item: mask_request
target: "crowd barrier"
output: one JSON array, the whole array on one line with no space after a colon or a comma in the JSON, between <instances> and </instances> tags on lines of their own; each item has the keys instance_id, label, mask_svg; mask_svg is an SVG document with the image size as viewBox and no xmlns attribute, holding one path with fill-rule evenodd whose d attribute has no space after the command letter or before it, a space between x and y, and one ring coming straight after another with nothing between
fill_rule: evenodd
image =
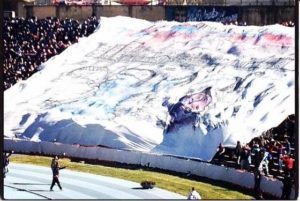
<instances>
[{"instance_id":1,"label":"crowd barrier","mask_svg":"<svg viewBox=\"0 0 300 201\"><path fill-rule=\"evenodd\" d=\"M66 156L87 159L97 159L103 161L117 162L127 164L144 166L177 172L191 174L216 180L219 180L232 183L252 190L254 186L254 180L253 173L239 171L235 169L194 160L186 158L180 158L173 156L160 155L156 154L133 151L119 150L100 147L86 147L77 145L63 144L55 142L37 142L15 139L4 139L4 151L13 150L18 153L31 154L60 155L66 154ZM281 181L263 176L261 183L261 190L264 192L277 197L281 197L282 187L283 185ZM291 197L294 197L295 193L295 189L293 189Z\"/></svg>"}]
</instances>

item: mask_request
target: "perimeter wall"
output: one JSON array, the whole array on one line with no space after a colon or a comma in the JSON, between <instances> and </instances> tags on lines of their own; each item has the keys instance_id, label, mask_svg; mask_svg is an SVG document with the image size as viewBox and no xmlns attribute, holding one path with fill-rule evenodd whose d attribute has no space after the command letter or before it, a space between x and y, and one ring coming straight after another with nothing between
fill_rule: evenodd
<instances>
[{"instance_id":1,"label":"perimeter wall","mask_svg":"<svg viewBox=\"0 0 300 201\"><path fill-rule=\"evenodd\" d=\"M18 153L31 154L62 155L65 153L66 156L87 159L97 159L103 161L117 162L127 164L138 165L184 173L188 173L216 180L226 181L252 190L254 186L254 178L252 173L248 172L242 172L235 169L222 166L219 166L204 162L184 158L180 158L173 156L168 156L132 151L117 150L100 147L87 147L57 143L47 142L37 142L20 140L4 139L4 151L13 150ZM279 198L281 196L282 188L282 182L274 179L262 176L261 185L261 190ZM294 188L291 196L294 197L295 193Z\"/></svg>"},{"instance_id":2,"label":"perimeter wall","mask_svg":"<svg viewBox=\"0 0 300 201\"><path fill-rule=\"evenodd\" d=\"M229 5L224 6L222 5L180 6L175 5L169 6L135 6L131 5L123 6L96 5L90 6L59 6L47 5L43 6L33 5L23 6L25 11L17 13L18 17L28 17L35 16L38 18L44 18L49 16L61 18L72 18L80 20L83 20L95 14L98 17L127 16L151 21L164 20L168 20L170 21L175 20L179 21L198 20L218 21L229 20L243 22L247 22L247 25L263 25L279 23L287 21L295 21L295 6L276 5L271 5L255 6L251 5L239 6Z\"/></svg>"}]
</instances>

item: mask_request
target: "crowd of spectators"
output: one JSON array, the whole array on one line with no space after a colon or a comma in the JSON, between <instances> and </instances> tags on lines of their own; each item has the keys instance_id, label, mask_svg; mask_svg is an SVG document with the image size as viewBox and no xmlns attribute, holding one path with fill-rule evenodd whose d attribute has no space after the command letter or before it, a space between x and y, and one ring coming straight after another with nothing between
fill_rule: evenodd
<instances>
[{"instance_id":1,"label":"crowd of spectators","mask_svg":"<svg viewBox=\"0 0 300 201\"><path fill-rule=\"evenodd\" d=\"M77 42L80 37L87 36L94 32L99 23L96 17L91 17L81 23L77 20L71 19L59 19L55 17L48 17L44 19L38 19L34 16L29 18L4 18L4 25L3 37L4 45L4 88L7 89L20 80L25 80L38 70L38 66L52 57L60 53L70 45Z\"/></svg>"},{"instance_id":2,"label":"crowd of spectators","mask_svg":"<svg viewBox=\"0 0 300 201\"><path fill-rule=\"evenodd\" d=\"M246 170L250 170L250 165L253 164L255 169L257 169L262 172L267 176L269 175L269 168L274 168L276 163L276 167L278 167L278 172L286 174L288 173L292 175L294 167L294 157L291 151L291 144L286 136L284 142L277 141L271 136L265 134L260 137L253 139L250 143L245 145L241 147L237 145L235 150L236 154L240 158L241 162L237 167ZM282 168L284 164L284 169Z\"/></svg>"},{"instance_id":3,"label":"crowd of spectators","mask_svg":"<svg viewBox=\"0 0 300 201\"><path fill-rule=\"evenodd\" d=\"M292 147L291 142L295 143L295 137L293 128L293 117L288 117L285 121L285 127L287 128L281 129L283 133L279 135L274 129L269 130L265 132L259 137L254 138L250 142L245 144L241 144L240 141L237 141L236 147L230 151L225 152L224 146L220 143L217 149L215 157L215 161L220 164L225 163L224 158L225 155L228 154L229 160L235 161L235 166L239 169L248 171L252 171L259 170L260 172L264 172L265 176L269 176L269 168L277 171L278 175L294 174L295 167L294 164L295 158Z\"/></svg>"},{"instance_id":4,"label":"crowd of spectators","mask_svg":"<svg viewBox=\"0 0 300 201\"><path fill-rule=\"evenodd\" d=\"M230 25L243 26L247 26L247 22L243 21L239 21L235 20L237 21L225 21L221 23L225 25Z\"/></svg>"},{"instance_id":5,"label":"crowd of spectators","mask_svg":"<svg viewBox=\"0 0 300 201\"><path fill-rule=\"evenodd\" d=\"M264 172L268 177L270 168L277 168L279 173L288 174L293 174L294 168L294 156L292 152L291 144L286 136L285 141L277 141L271 136L265 134L260 137L254 139L249 143L241 147L239 141L235 149L235 153L237 160L237 167L244 170L250 170L250 164L254 165L254 169L258 169L259 171Z\"/></svg>"},{"instance_id":6,"label":"crowd of spectators","mask_svg":"<svg viewBox=\"0 0 300 201\"><path fill-rule=\"evenodd\" d=\"M222 24L227 25L231 25L242 26L246 26L248 25L247 22L243 21L224 21L226 22L222 22ZM280 23L278 23L284 26L290 27L294 27L295 26L294 22L290 21L285 21Z\"/></svg>"},{"instance_id":7,"label":"crowd of spectators","mask_svg":"<svg viewBox=\"0 0 300 201\"><path fill-rule=\"evenodd\" d=\"M259 137L252 139L249 143L243 144L238 140L235 149L226 148L220 143L213 161L218 164L227 165L231 161L235 163L235 167L244 171L253 172L255 181L254 189L255 195L257 199L262 199L262 192L259 187L261 175L276 177L283 182L282 199L289 199L291 194L291 189L296 175L295 158L292 144L295 143L294 123L293 116L289 116L284 122L284 127L279 127L275 129L271 129L264 133ZM224 159L227 154L227 161ZM281 134L277 133L281 131ZM225 148L228 151L224 151Z\"/></svg>"},{"instance_id":8,"label":"crowd of spectators","mask_svg":"<svg viewBox=\"0 0 300 201\"><path fill-rule=\"evenodd\" d=\"M295 26L294 22L290 21L285 21L281 23L281 25L289 27L294 27Z\"/></svg>"}]
</instances>

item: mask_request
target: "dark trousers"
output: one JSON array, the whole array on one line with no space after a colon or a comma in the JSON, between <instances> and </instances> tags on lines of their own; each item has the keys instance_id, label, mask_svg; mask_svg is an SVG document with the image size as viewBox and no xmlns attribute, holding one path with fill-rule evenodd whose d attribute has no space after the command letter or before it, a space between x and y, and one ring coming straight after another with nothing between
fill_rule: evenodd
<instances>
[{"instance_id":1,"label":"dark trousers","mask_svg":"<svg viewBox=\"0 0 300 201\"><path fill-rule=\"evenodd\" d=\"M261 199L261 195L262 197L261 192L262 194L260 187L261 180L261 176L259 175L255 175L255 183L254 188L255 198L257 199Z\"/></svg>"},{"instance_id":2,"label":"dark trousers","mask_svg":"<svg viewBox=\"0 0 300 201\"><path fill-rule=\"evenodd\" d=\"M62 188L60 184L58 176L53 176L53 178L52 183L50 188L52 191L52 189L55 184L56 182L57 184L61 190Z\"/></svg>"},{"instance_id":3,"label":"dark trousers","mask_svg":"<svg viewBox=\"0 0 300 201\"><path fill-rule=\"evenodd\" d=\"M281 199L290 199L291 189L291 187L283 187L283 189Z\"/></svg>"},{"instance_id":4,"label":"dark trousers","mask_svg":"<svg viewBox=\"0 0 300 201\"><path fill-rule=\"evenodd\" d=\"M224 155L226 154L222 153L218 153L217 159L218 157L218 161L221 165L224 161Z\"/></svg>"}]
</instances>

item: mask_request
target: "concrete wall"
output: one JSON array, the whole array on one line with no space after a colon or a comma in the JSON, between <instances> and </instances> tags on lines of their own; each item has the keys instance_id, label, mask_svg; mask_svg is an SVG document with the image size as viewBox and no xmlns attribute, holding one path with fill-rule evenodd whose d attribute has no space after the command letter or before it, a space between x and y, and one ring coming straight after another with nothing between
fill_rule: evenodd
<instances>
[{"instance_id":1,"label":"concrete wall","mask_svg":"<svg viewBox=\"0 0 300 201\"><path fill-rule=\"evenodd\" d=\"M122 16L129 16L129 6L96 6L96 16L98 17L103 16L107 17Z\"/></svg>"},{"instance_id":2,"label":"concrete wall","mask_svg":"<svg viewBox=\"0 0 300 201\"><path fill-rule=\"evenodd\" d=\"M85 147L58 143L44 142L37 142L20 140L4 139L4 151L13 150L18 153L28 153L54 155L61 155L65 154L70 157L75 157L85 159L98 159L104 161L118 162L126 164L131 164L151 167L183 173L189 173L207 178L229 182L252 190L254 186L254 178L252 173L248 172L242 172L235 169L222 166L219 166L199 161L192 160L185 158L180 158L169 156L133 151L128 151L111 149L99 147ZM274 196L279 197L281 196L282 188L282 182L275 179L269 178L263 176L261 183L261 190ZM292 198L295 194L294 188L292 192Z\"/></svg>"},{"instance_id":3,"label":"concrete wall","mask_svg":"<svg viewBox=\"0 0 300 201\"><path fill-rule=\"evenodd\" d=\"M93 7L89 6L26 6L26 16L29 17L34 16L40 19L48 17L57 17L62 19L67 18L72 18L80 20L88 19L87 18L93 15Z\"/></svg>"},{"instance_id":4,"label":"concrete wall","mask_svg":"<svg viewBox=\"0 0 300 201\"><path fill-rule=\"evenodd\" d=\"M25 5L27 5L23 2L19 2L17 8L16 14L18 17L22 17L25 18L27 16L26 13Z\"/></svg>"},{"instance_id":5,"label":"concrete wall","mask_svg":"<svg viewBox=\"0 0 300 201\"><path fill-rule=\"evenodd\" d=\"M62 19L67 18L72 18L76 19L81 20L87 19L88 17L92 16L93 11L93 7L91 6L59 6L54 8L56 8L56 16L57 16Z\"/></svg>"},{"instance_id":6,"label":"concrete wall","mask_svg":"<svg viewBox=\"0 0 300 201\"><path fill-rule=\"evenodd\" d=\"M168 20L176 20L176 18L170 19L169 13L178 13L177 11L188 13L187 10L190 9L186 6L104 6L96 5L92 6L24 6L25 11L22 12L22 7L19 8L17 15L24 17L26 12L26 16L35 16L39 18L44 18L48 16L55 16L59 18L72 18L82 20L94 14L98 17L105 16L105 17L122 16L126 16L154 21L167 19ZM295 21L295 7L291 6L240 6L242 7L234 6L219 6L215 7L211 5L209 6L203 6L198 8L211 10L215 8L219 11L237 15L238 20L242 22L247 22L248 25L262 25L278 23L285 21ZM221 3L222 0L215 3Z\"/></svg>"},{"instance_id":7,"label":"concrete wall","mask_svg":"<svg viewBox=\"0 0 300 201\"><path fill-rule=\"evenodd\" d=\"M154 21L163 20L165 19L165 8L162 6L133 6L132 9L131 15L129 16L136 18L142 19L146 19L150 21Z\"/></svg>"},{"instance_id":8,"label":"concrete wall","mask_svg":"<svg viewBox=\"0 0 300 201\"><path fill-rule=\"evenodd\" d=\"M240 21L244 21L248 22L248 25L257 25L274 24L279 22L288 21L295 21L295 7L286 7L268 6L264 6L262 7L241 7L238 14Z\"/></svg>"},{"instance_id":9,"label":"concrete wall","mask_svg":"<svg viewBox=\"0 0 300 201\"><path fill-rule=\"evenodd\" d=\"M152 21L163 20L165 19L165 8L162 6L27 6L27 12L29 16L35 16L40 19L50 16L55 16L62 19L67 18L72 18L80 20L83 20L93 15L94 13L97 17L106 16L104 17L124 16L128 16L136 18L145 19Z\"/></svg>"},{"instance_id":10,"label":"concrete wall","mask_svg":"<svg viewBox=\"0 0 300 201\"><path fill-rule=\"evenodd\" d=\"M44 7L36 6L31 8L33 9L28 12L30 16L35 16L39 19L45 18L47 17L51 17L49 16L53 17L57 16L56 11L56 7L54 6L50 6Z\"/></svg>"}]
</instances>

